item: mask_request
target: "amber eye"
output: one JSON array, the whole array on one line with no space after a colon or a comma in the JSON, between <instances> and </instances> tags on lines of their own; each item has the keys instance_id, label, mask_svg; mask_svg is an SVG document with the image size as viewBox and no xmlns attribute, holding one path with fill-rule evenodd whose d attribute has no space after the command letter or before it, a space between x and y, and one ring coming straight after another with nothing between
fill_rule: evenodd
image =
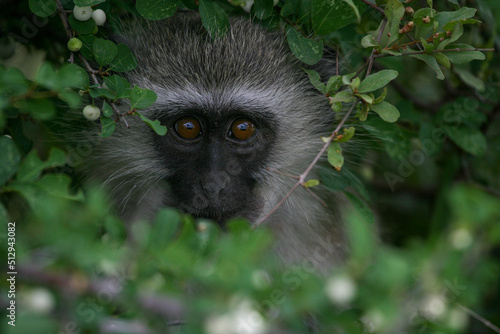
<instances>
[{"instance_id":1,"label":"amber eye","mask_svg":"<svg viewBox=\"0 0 500 334\"><path fill-rule=\"evenodd\" d=\"M254 123L248 119L247 119L241 118L243 119L238 119L233 122L231 126L231 130L230 131L229 136L237 139L243 141L250 139L255 133L256 131L256 127Z\"/></svg>"},{"instance_id":2,"label":"amber eye","mask_svg":"<svg viewBox=\"0 0 500 334\"><path fill-rule=\"evenodd\" d=\"M199 122L199 121L194 118L190 117L186 117L178 120L175 124L175 129L176 131L179 135L180 136L185 139L194 139L198 137L201 133L201 126Z\"/></svg>"}]
</instances>

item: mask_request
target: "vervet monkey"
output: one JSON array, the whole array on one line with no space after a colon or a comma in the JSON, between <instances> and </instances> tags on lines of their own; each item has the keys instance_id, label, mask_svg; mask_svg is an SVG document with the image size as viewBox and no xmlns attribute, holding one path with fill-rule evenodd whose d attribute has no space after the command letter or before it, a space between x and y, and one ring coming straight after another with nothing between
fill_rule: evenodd
<instances>
[{"instance_id":1,"label":"vervet monkey","mask_svg":"<svg viewBox=\"0 0 500 334\"><path fill-rule=\"evenodd\" d=\"M94 175L103 180L113 197L122 217L129 221L152 217L160 207L172 206L196 217L208 218L222 225L231 217L244 217L252 224L263 218L285 195L297 180L285 175L298 175L306 169L323 145L321 136L327 136L332 130L334 115L326 98L315 90L304 70L304 66L289 50L283 33L269 31L244 19L232 19L230 29L224 37L214 40L208 36L197 13L178 13L174 17L155 22L135 21L116 37L117 42L125 43L132 49L138 60L138 68L125 74L129 82L155 91L159 99L143 113L151 119L157 119L169 129L165 136L160 136L140 120L129 117L130 129L121 126L111 138L102 141L94 150L89 164ZM305 261L337 263L347 254L341 215L342 197L326 191L312 189L327 203L328 208L306 190L300 187L261 225L272 230L276 236L276 250L285 262ZM316 168L308 178L318 178Z\"/></svg>"}]
</instances>

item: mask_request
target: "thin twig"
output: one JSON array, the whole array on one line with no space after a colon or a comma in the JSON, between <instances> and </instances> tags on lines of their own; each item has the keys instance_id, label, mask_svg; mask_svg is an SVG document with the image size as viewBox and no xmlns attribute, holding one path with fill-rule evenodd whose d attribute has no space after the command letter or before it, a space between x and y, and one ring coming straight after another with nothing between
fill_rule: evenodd
<instances>
[{"instance_id":1,"label":"thin twig","mask_svg":"<svg viewBox=\"0 0 500 334\"><path fill-rule=\"evenodd\" d=\"M367 77L371 74L371 70L372 70L374 60L376 55L375 54L376 50L375 48L373 49L368 62L368 68L365 77ZM386 26L388 22L387 18L384 18L380 27L380 30L376 40L377 42L378 43L379 43L381 39Z\"/></svg>"},{"instance_id":2,"label":"thin twig","mask_svg":"<svg viewBox=\"0 0 500 334\"><path fill-rule=\"evenodd\" d=\"M337 45L336 50L336 75L338 76L340 75L339 64L339 45Z\"/></svg>"},{"instance_id":3,"label":"thin twig","mask_svg":"<svg viewBox=\"0 0 500 334\"><path fill-rule=\"evenodd\" d=\"M303 173L299 177L299 179L285 196L274 206L272 210L267 213L263 218L258 221L254 223L253 228L257 227L271 216L291 195L299 186L304 185L307 176L327 149L342 127L360 100L358 99L351 107L336 128L328 138L320 151L311 163Z\"/></svg>"},{"instance_id":4,"label":"thin twig","mask_svg":"<svg viewBox=\"0 0 500 334\"><path fill-rule=\"evenodd\" d=\"M91 76L95 84L100 85L96 75L95 74L99 72L95 70L90 66L90 65L86 59L80 54L79 55L80 60L84 63L84 64L87 70L87 71Z\"/></svg>"},{"instance_id":5,"label":"thin twig","mask_svg":"<svg viewBox=\"0 0 500 334\"><path fill-rule=\"evenodd\" d=\"M383 9L372 3L368 0L360 0L369 6L380 12L385 17L385 13Z\"/></svg>"},{"instance_id":6,"label":"thin twig","mask_svg":"<svg viewBox=\"0 0 500 334\"><path fill-rule=\"evenodd\" d=\"M325 201L323 200L317 195L312 191L313 190L307 187L304 188L315 198L319 201L322 206L326 208L328 207Z\"/></svg>"},{"instance_id":7,"label":"thin twig","mask_svg":"<svg viewBox=\"0 0 500 334\"><path fill-rule=\"evenodd\" d=\"M70 39L74 36L73 35L72 31L69 25L69 23L66 12L63 7L60 1L61 0L56 0L58 11L60 17L64 28L65 29L68 36L68 39Z\"/></svg>"},{"instance_id":8,"label":"thin twig","mask_svg":"<svg viewBox=\"0 0 500 334\"><path fill-rule=\"evenodd\" d=\"M499 333L500 333L500 328L496 326L488 320L483 317L472 310L460 304L458 304L458 306L474 318L476 319L482 323L487 327L493 330L494 332Z\"/></svg>"},{"instance_id":9,"label":"thin twig","mask_svg":"<svg viewBox=\"0 0 500 334\"><path fill-rule=\"evenodd\" d=\"M110 105L115 112L124 123L127 128L129 129L130 127L127 121L125 115L126 117L127 113L121 113L113 102L110 102Z\"/></svg>"},{"instance_id":10,"label":"thin twig","mask_svg":"<svg viewBox=\"0 0 500 334\"><path fill-rule=\"evenodd\" d=\"M454 48L452 49L444 49L428 51L419 51L403 53L397 56L402 56L415 55L432 53L451 52L456 52L473 51L477 51L492 52L496 50L493 48L473 48L469 49L461 48ZM374 58L381 58L386 57L395 56L397 55L389 54L378 54L380 55L375 55Z\"/></svg>"}]
</instances>

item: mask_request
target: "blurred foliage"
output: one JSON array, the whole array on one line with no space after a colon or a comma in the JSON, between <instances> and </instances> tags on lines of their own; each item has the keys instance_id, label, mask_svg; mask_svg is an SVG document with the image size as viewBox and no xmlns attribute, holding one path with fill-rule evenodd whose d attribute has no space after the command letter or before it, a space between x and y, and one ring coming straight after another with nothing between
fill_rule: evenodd
<instances>
[{"instance_id":1,"label":"blurred foliage","mask_svg":"<svg viewBox=\"0 0 500 334\"><path fill-rule=\"evenodd\" d=\"M307 333L489 333L493 330L470 315L474 312L500 326L500 285L500 67L499 46L500 3L495 0L404 1L384 0L371 1L385 10L386 24L381 13L361 0L332 1L316 0L256 1L252 4L245 1L178 0L174 1L124 0L67 0L60 2L67 11L76 5L104 9L110 23L98 28L93 21L80 22L69 14L70 31L82 41L82 50L71 54L66 47L69 38L57 12L56 0L32 0L24 2L4 1L0 24L0 203L2 274L16 269L16 327L9 326L9 274L0 281L1 332L16 333ZM326 170L321 182L332 190L345 191L354 206L347 223L352 253L346 264L320 276L313 260L285 268L271 253L272 237L265 229L251 230L244 221L233 220L225 233L208 221L196 221L169 208L160 211L154 221L139 223L128 229L112 211L103 192L91 189L84 193L72 170L72 154L53 143L49 130L69 108L81 109L88 98L104 100L100 120L102 137L112 136L117 123L129 117L139 117L161 135L165 129L156 121L147 119L137 111L154 103L156 93L130 84L119 74L136 67L136 58L124 44L115 44L106 37L124 12L158 20L172 15L179 6L199 11L206 29L215 39L226 31L230 15L250 15L269 29L280 27L286 30L288 43L295 56L310 65L320 60L325 46L337 46L343 55L343 72L325 82L313 71L307 71L314 86L330 100L334 111L359 101L341 136L332 137L327 157L335 169ZM374 208L384 242L375 241L370 207ZM131 108L127 114L119 114L112 105L122 99L129 100ZM371 76L362 75L370 55L376 55ZM15 243L10 239L8 222L15 222ZM90 76L85 59L98 66ZM6 264L15 247L15 267ZM480 52L477 48L496 48L494 52ZM332 173L340 173L345 178L331 178Z\"/></svg>"}]
</instances>

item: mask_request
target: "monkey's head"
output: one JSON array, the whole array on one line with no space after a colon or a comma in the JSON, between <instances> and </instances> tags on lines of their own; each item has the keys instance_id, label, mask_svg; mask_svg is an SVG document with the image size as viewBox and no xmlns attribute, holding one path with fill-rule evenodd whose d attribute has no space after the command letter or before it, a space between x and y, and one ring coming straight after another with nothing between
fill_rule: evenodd
<instances>
[{"instance_id":1,"label":"monkey's head","mask_svg":"<svg viewBox=\"0 0 500 334\"><path fill-rule=\"evenodd\" d=\"M326 99L315 92L299 62L288 49L283 34L270 32L243 20L232 21L231 29L222 39L212 40L205 31L198 16L194 14L184 14L159 22L137 22L117 40L130 46L138 58L138 68L128 75L129 81L157 92L158 98L154 105L144 112L147 117L160 120L168 129L166 136L159 136L141 122L131 124L132 130L122 129L103 144L102 156L113 161L114 169L106 171L109 162L99 162L101 172L106 173L115 195L126 214L135 211L152 212L160 206L175 206L197 217L210 218L222 224L231 217L244 217L251 221L259 218L286 194L290 183L276 171L296 174L304 171L322 144L320 136L326 134L334 117Z\"/></svg>"}]
</instances>

